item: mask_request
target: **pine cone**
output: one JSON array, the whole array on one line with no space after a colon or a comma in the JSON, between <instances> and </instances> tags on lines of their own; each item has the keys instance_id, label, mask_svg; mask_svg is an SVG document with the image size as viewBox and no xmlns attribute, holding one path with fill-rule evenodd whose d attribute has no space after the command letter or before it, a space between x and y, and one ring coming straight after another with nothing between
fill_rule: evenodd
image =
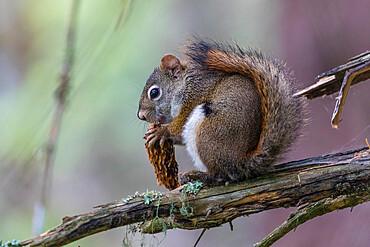
<instances>
[{"instance_id":1,"label":"pine cone","mask_svg":"<svg viewBox=\"0 0 370 247\"><path fill-rule=\"evenodd\" d=\"M164 142L163 150L160 146L159 142L156 142L152 147L146 141L145 146L149 157L149 160L154 167L157 179L157 185L163 185L166 189L172 190L179 187L178 176L178 165L175 159L175 153L173 144L172 140L169 139ZM154 124L149 127L148 131L149 130L160 126L159 124ZM143 139L147 139L146 135Z\"/></svg>"}]
</instances>

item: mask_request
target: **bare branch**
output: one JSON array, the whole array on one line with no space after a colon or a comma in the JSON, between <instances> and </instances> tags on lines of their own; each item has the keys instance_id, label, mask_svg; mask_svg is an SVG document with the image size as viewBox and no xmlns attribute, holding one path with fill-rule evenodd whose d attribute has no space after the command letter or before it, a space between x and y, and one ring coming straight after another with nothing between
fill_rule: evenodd
<instances>
[{"instance_id":1,"label":"bare branch","mask_svg":"<svg viewBox=\"0 0 370 247\"><path fill-rule=\"evenodd\" d=\"M350 70L365 64L370 61L370 51L367 51L355 57L350 59L347 63L339 66L335 68L323 73L316 77L317 82L315 84L308 87L296 93L295 96L299 97L304 96L309 99L332 94L339 91L341 87L346 71ZM370 71L364 71L364 73L358 74L352 81L351 86L370 78Z\"/></svg>"},{"instance_id":2,"label":"bare branch","mask_svg":"<svg viewBox=\"0 0 370 247\"><path fill-rule=\"evenodd\" d=\"M335 129L336 128L338 127L338 123L342 120L340 120L341 113L347 97L350 87L354 80L358 75L365 74L370 71L370 60L365 63L347 71L346 71L341 88L340 89L339 94L336 99L335 109L334 110L332 118L332 125Z\"/></svg>"},{"instance_id":3,"label":"bare branch","mask_svg":"<svg viewBox=\"0 0 370 247\"><path fill-rule=\"evenodd\" d=\"M317 77L318 81L314 84L298 92L293 96L297 97L304 96L309 99L312 99L317 97L331 94L339 91L333 113L331 123L333 128L337 128L340 121L341 121L340 117L350 88L350 86L370 78L370 50L357 56L352 58L345 64L337 67L329 71L325 72Z\"/></svg>"}]
</instances>

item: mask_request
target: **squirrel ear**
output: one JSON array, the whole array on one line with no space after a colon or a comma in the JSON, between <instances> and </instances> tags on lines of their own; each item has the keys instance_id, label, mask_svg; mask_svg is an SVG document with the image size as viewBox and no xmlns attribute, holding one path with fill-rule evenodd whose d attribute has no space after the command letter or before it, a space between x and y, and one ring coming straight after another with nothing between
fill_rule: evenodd
<instances>
[{"instance_id":1,"label":"squirrel ear","mask_svg":"<svg viewBox=\"0 0 370 247\"><path fill-rule=\"evenodd\" d=\"M173 77L175 78L173 79L178 79L180 74L181 69L181 65L180 61L176 56L168 54L168 55L163 56L161 60L160 67L161 71Z\"/></svg>"}]
</instances>

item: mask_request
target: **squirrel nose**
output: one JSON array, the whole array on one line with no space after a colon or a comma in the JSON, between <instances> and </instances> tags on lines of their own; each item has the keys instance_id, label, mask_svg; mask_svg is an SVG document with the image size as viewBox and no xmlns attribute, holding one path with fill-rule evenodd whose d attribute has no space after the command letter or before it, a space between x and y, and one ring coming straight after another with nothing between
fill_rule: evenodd
<instances>
[{"instance_id":1,"label":"squirrel nose","mask_svg":"<svg viewBox=\"0 0 370 247\"><path fill-rule=\"evenodd\" d=\"M146 120L145 113L143 113L143 112L139 110L137 114L137 115L139 119L145 121Z\"/></svg>"}]
</instances>

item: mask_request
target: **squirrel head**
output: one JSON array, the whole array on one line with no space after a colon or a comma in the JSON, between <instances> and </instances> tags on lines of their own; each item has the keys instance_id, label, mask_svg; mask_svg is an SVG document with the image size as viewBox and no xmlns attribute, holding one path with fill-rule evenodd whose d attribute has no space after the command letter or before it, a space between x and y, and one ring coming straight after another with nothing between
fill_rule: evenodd
<instances>
[{"instance_id":1,"label":"squirrel head","mask_svg":"<svg viewBox=\"0 0 370 247\"><path fill-rule=\"evenodd\" d=\"M137 115L139 119L152 123L166 124L172 121L174 116L173 115L172 103L176 89L182 86L179 85L182 84L183 78L184 67L176 56L172 55L165 55L161 60L160 66L156 68L147 81L140 98L139 109Z\"/></svg>"}]
</instances>

